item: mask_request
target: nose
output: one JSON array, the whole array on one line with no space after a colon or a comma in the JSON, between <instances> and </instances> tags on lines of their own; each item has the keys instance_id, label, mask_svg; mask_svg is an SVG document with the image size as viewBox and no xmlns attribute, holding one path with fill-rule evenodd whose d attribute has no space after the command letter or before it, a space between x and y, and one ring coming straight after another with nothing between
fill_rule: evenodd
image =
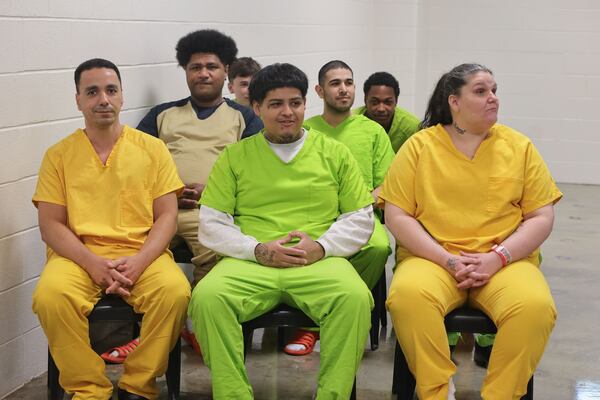
<instances>
[{"instance_id":1,"label":"nose","mask_svg":"<svg viewBox=\"0 0 600 400\"><path fill-rule=\"evenodd\" d=\"M289 104L285 103L282 108L282 114L285 115L291 115L292 113L292 109Z\"/></svg>"},{"instance_id":2,"label":"nose","mask_svg":"<svg viewBox=\"0 0 600 400\"><path fill-rule=\"evenodd\" d=\"M108 96L106 92L105 91L101 91L100 94L100 104L103 105L107 105L109 103L108 98Z\"/></svg>"}]
</instances>

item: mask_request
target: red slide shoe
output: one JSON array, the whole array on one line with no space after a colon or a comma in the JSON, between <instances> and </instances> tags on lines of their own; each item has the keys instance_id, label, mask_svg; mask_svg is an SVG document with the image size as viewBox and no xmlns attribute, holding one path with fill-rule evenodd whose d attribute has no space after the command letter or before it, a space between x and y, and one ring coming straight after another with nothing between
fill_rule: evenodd
<instances>
[{"instance_id":1,"label":"red slide shoe","mask_svg":"<svg viewBox=\"0 0 600 400\"><path fill-rule=\"evenodd\" d=\"M284 352L290 355L301 356L306 355L312 353L317 340L319 339L319 331L312 331L301 329L299 329L294 339L289 342L284 348Z\"/></svg>"},{"instance_id":2,"label":"red slide shoe","mask_svg":"<svg viewBox=\"0 0 600 400\"><path fill-rule=\"evenodd\" d=\"M101 354L101 357L106 361L110 363L116 364L120 364L124 362L128 355L136 349L139 344L139 338L137 338L124 345L113 348Z\"/></svg>"},{"instance_id":3,"label":"red slide shoe","mask_svg":"<svg viewBox=\"0 0 600 400\"><path fill-rule=\"evenodd\" d=\"M181 336L189 345L191 345L195 353L201 356L202 355L201 350L194 333L190 331L185 327L184 327L182 331Z\"/></svg>"}]
</instances>

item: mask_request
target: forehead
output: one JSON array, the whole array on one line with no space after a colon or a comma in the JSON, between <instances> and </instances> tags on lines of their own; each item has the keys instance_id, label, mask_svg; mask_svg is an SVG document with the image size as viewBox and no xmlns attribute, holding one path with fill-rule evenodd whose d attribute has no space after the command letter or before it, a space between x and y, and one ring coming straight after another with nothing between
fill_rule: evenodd
<instances>
[{"instance_id":1,"label":"forehead","mask_svg":"<svg viewBox=\"0 0 600 400\"><path fill-rule=\"evenodd\" d=\"M496 84L496 82L493 75L488 72L483 71L479 71L468 76L467 75L466 84L472 86L479 84L488 85L492 86Z\"/></svg>"},{"instance_id":2,"label":"forehead","mask_svg":"<svg viewBox=\"0 0 600 400\"><path fill-rule=\"evenodd\" d=\"M190 58L190 60L188 64L210 64L208 63L223 65L220 59L216 54L212 53L194 53Z\"/></svg>"},{"instance_id":3,"label":"forehead","mask_svg":"<svg viewBox=\"0 0 600 400\"><path fill-rule=\"evenodd\" d=\"M297 98L302 98L302 94L300 90L296 88L292 87L282 87L274 89L267 92L264 101L283 100L287 100Z\"/></svg>"},{"instance_id":4,"label":"forehead","mask_svg":"<svg viewBox=\"0 0 600 400\"><path fill-rule=\"evenodd\" d=\"M82 87L115 85L120 86L119 78L114 70L109 68L91 68L93 69L86 70L81 73L80 80L80 86Z\"/></svg>"},{"instance_id":5,"label":"forehead","mask_svg":"<svg viewBox=\"0 0 600 400\"><path fill-rule=\"evenodd\" d=\"M393 88L389 86L381 85L374 85L369 88L369 89L367 93L367 98L373 97L380 98L388 98L390 97L395 98L395 93Z\"/></svg>"},{"instance_id":6,"label":"forehead","mask_svg":"<svg viewBox=\"0 0 600 400\"><path fill-rule=\"evenodd\" d=\"M253 76L235 76L237 77L233 78L233 82L239 82L250 81L252 77Z\"/></svg>"},{"instance_id":7,"label":"forehead","mask_svg":"<svg viewBox=\"0 0 600 400\"><path fill-rule=\"evenodd\" d=\"M353 75L351 71L347 69L343 68L337 68L329 70L325 74L325 79L326 81L337 80L337 79L342 80L353 79Z\"/></svg>"}]
</instances>

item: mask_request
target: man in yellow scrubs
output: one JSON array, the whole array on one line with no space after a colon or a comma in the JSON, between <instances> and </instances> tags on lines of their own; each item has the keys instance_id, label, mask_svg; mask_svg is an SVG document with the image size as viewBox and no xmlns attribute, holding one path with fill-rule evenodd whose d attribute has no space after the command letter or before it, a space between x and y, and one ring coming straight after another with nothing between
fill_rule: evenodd
<instances>
[{"instance_id":1,"label":"man in yellow scrubs","mask_svg":"<svg viewBox=\"0 0 600 400\"><path fill-rule=\"evenodd\" d=\"M75 71L76 97L77 104L85 119L85 129L79 129L49 149L44 156L33 201L38 210L40 232L47 245L47 262L33 296L33 311L37 314L48 340L50 351L60 372L60 384L75 400L110 399L114 387L104 373L105 363L90 347L87 316L104 293L120 296L143 316L139 346L127 359L119 385L119 400L156 399L159 393L154 379L167 369L168 355L180 333L190 295L189 283L174 261L167 247L176 229L177 207L177 194L183 187L170 154L162 141L120 123L119 112L123 103L120 73L112 62L101 59L91 59L81 64Z\"/></svg>"}]
</instances>

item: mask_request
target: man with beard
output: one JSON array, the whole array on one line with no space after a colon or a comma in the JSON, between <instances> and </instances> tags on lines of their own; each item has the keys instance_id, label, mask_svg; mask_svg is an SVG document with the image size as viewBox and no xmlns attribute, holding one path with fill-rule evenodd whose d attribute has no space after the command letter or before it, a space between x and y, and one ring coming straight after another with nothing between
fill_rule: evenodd
<instances>
[{"instance_id":1,"label":"man with beard","mask_svg":"<svg viewBox=\"0 0 600 400\"><path fill-rule=\"evenodd\" d=\"M243 338L241 324L266 312L283 303L299 308L321 327L323 335L317 400L349 398L369 329L369 311L373 304L368 288L345 257L352 255L367 243L373 228L372 199L361 176L358 166L346 147L315 130L307 131L303 126L308 80L302 71L290 64L274 64L259 70L250 83L250 99L254 110L266 126L261 133L226 148L215 163L201 199L199 237L203 244L224 256L207 277L198 283L193 292L189 313L203 349L204 360L211 371L214 399L252 399L253 395L244 366Z\"/></svg>"},{"instance_id":2,"label":"man with beard","mask_svg":"<svg viewBox=\"0 0 600 400\"><path fill-rule=\"evenodd\" d=\"M375 122L361 115L352 115L351 110L355 95L355 86L352 69L344 61L334 60L325 64L318 73L318 84L315 89L324 102L323 114L309 119L304 123L306 127L317 130L342 143L348 148L358 163L366 184L375 199L394 155L390 142L383 128ZM381 223L376 219L374 230L368 244L348 259L371 290L374 286L384 270L386 261L391 251L387 234ZM319 332L315 330L300 329L283 350L289 355L305 355L311 353L319 336Z\"/></svg>"}]
</instances>

